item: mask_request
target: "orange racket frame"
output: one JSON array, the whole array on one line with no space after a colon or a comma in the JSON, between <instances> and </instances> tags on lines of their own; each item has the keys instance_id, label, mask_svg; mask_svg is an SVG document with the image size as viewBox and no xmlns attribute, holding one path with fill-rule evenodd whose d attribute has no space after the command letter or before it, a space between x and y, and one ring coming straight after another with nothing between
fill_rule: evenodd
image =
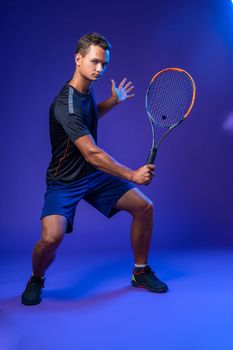
<instances>
[{"instance_id":1,"label":"orange racket frame","mask_svg":"<svg viewBox=\"0 0 233 350\"><path fill-rule=\"evenodd\" d=\"M147 113L151 124L152 132L152 145L150 153L147 160L147 164L153 164L155 160L157 152L158 147L162 141L167 135L168 133L176 127L183 121L185 120L190 113L193 107L194 102L196 97L196 86L194 81L191 75L186 71L180 68L170 67L172 68L168 68L161 70L153 76L147 89L145 102L146 108ZM147 97L150 90L151 86L156 78L160 75L168 71L177 71L181 73L183 73L189 78L192 85L193 91L193 93L190 105L185 114L177 123L169 127L169 128L159 140L156 145L155 142L155 122L148 109L147 101Z\"/></svg>"}]
</instances>

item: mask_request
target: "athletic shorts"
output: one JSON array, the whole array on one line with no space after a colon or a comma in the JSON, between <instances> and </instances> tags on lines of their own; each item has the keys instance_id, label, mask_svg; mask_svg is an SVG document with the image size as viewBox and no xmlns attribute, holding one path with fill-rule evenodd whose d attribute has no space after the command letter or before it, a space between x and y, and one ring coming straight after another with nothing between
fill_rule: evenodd
<instances>
[{"instance_id":1,"label":"athletic shorts","mask_svg":"<svg viewBox=\"0 0 233 350\"><path fill-rule=\"evenodd\" d=\"M133 183L108 174L98 170L97 171L79 180L66 184L58 181L47 184L47 190L44 196L44 205L42 212L41 219L46 216L55 214L65 216L68 222L66 233L72 232L73 228L73 223L76 207L79 201L83 199L89 203L108 218L110 218L120 210L113 207L114 205L123 194L136 186Z\"/></svg>"}]
</instances>

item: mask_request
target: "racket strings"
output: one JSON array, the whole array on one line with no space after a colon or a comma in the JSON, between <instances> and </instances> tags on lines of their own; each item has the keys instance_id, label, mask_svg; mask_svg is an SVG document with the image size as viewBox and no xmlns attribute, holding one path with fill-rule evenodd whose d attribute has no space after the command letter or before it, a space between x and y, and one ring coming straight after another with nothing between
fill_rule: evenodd
<instances>
[{"instance_id":1,"label":"racket strings","mask_svg":"<svg viewBox=\"0 0 233 350\"><path fill-rule=\"evenodd\" d=\"M176 124L183 119L189 108L192 102L193 94L193 86L190 78L183 72L170 70L164 72L156 77L151 84L147 93L147 109L149 114L156 126L162 127L169 127Z\"/></svg>"}]
</instances>

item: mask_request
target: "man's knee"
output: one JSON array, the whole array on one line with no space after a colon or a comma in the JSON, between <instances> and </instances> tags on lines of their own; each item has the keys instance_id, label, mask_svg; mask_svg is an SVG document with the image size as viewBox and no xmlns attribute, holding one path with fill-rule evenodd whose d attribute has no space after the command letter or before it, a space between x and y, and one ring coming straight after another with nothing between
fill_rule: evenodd
<instances>
[{"instance_id":1,"label":"man's knee","mask_svg":"<svg viewBox=\"0 0 233 350\"><path fill-rule=\"evenodd\" d=\"M42 219L42 238L41 240L44 245L47 246L55 247L59 245L63 239L66 229L66 219L60 216L59 217L54 215L49 217L49 216Z\"/></svg>"},{"instance_id":2,"label":"man's knee","mask_svg":"<svg viewBox=\"0 0 233 350\"><path fill-rule=\"evenodd\" d=\"M154 207L153 203L149 200L147 201L145 201L140 211L140 213L144 216L153 216L154 212Z\"/></svg>"},{"instance_id":3,"label":"man's knee","mask_svg":"<svg viewBox=\"0 0 233 350\"><path fill-rule=\"evenodd\" d=\"M134 209L132 213L134 216L144 218L152 218L154 214L154 207L153 202L148 199L144 199L140 202L136 204L138 204Z\"/></svg>"},{"instance_id":4,"label":"man's knee","mask_svg":"<svg viewBox=\"0 0 233 350\"><path fill-rule=\"evenodd\" d=\"M44 246L48 247L52 247L56 248L61 242L64 236L58 235L57 232L49 232L47 233L42 235L42 236L41 240Z\"/></svg>"},{"instance_id":5,"label":"man's knee","mask_svg":"<svg viewBox=\"0 0 233 350\"><path fill-rule=\"evenodd\" d=\"M152 201L145 195L139 190L134 188L129 191L119 199L115 206L115 208L127 211L128 212L134 216L153 216L154 207Z\"/></svg>"}]
</instances>

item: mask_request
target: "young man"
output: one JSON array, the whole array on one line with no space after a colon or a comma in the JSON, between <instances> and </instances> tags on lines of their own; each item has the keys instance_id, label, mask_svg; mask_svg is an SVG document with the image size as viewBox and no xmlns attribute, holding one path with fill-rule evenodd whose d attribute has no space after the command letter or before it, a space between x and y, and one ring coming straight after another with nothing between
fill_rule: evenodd
<instances>
[{"instance_id":1,"label":"young man","mask_svg":"<svg viewBox=\"0 0 233 350\"><path fill-rule=\"evenodd\" d=\"M153 223L153 204L142 192L135 188L135 184L150 184L154 175L154 165L145 165L136 170L132 170L119 163L103 150L97 146L97 128L98 118L100 118L116 105L135 95L130 93L133 89L132 82L126 83L126 78L122 80L118 87L112 82L112 94L110 98L100 104L96 105L92 89L93 82L100 78L106 70L110 57L111 45L106 38L96 33L92 33L83 36L78 43L75 56L76 69L71 80L66 83L52 104L50 110L50 136L52 148L52 158L47 171L47 189L41 218L42 224L42 236L35 246L32 259L33 273L29 280L21 298L22 303L26 305L35 305L41 302L41 290L44 286L44 274L54 259L57 248L64 238L65 233L72 232L74 215L77 204L81 199L85 200L109 218L119 211L124 210L130 213L133 217L131 232L131 239L135 263L131 284L136 287L143 287L153 292L167 292L167 285L158 279L147 263Z\"/></svg>"}]
</instances>

